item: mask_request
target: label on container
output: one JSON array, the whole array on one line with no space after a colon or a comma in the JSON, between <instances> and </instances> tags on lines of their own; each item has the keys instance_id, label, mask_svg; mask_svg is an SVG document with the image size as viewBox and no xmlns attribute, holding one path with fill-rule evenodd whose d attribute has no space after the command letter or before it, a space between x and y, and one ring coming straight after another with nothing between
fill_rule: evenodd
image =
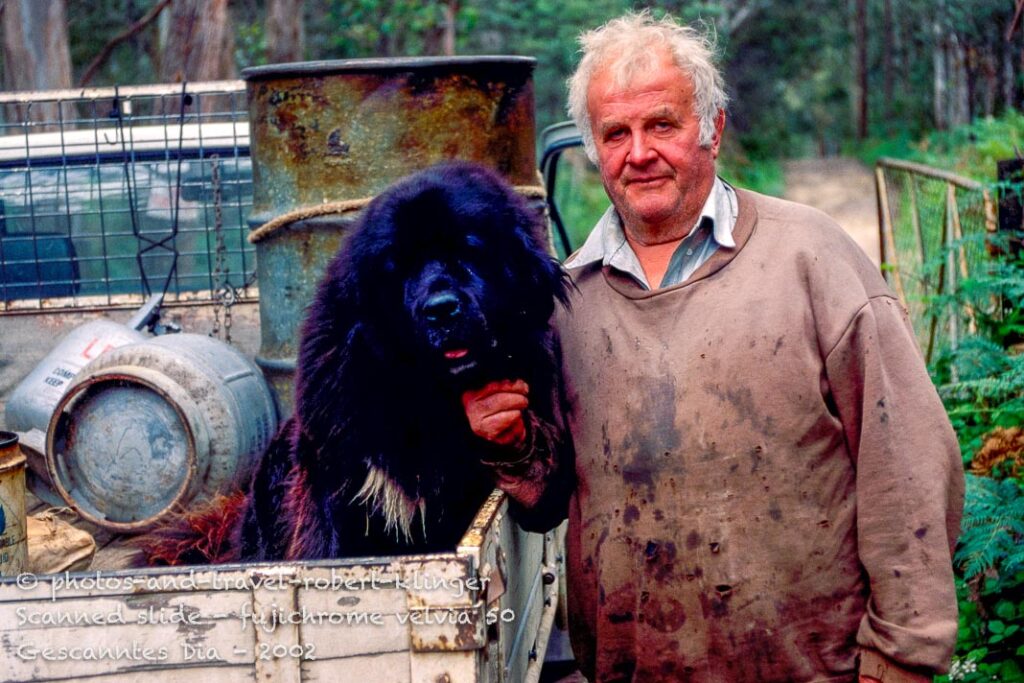
<instances>
[{"instance_id":1,"label":"label on container","mask_svg":"<svg viewBox=\"0 0 1024 683\"><path fill-rule=\"evenodd\" d=\"M112 344L108 341L97 336L93 336L79 340L80 348L73 349L71 357L60 360L52 366L42 380L41 392L48 395L56 403L63 395L68 384L86 364L95 358L121 345L120 340L112 340L119 343ZM124 341L130 343L130 338Z\"/></svg>"}]
</instances>

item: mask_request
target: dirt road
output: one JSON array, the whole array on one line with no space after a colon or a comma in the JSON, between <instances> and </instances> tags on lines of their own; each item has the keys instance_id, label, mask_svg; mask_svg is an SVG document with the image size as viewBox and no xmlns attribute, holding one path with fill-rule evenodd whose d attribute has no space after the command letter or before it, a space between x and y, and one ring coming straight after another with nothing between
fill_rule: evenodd
<instances>
[{"instance_id":1,"label":"dirt road","mask_svg":"<svg viewBox=\"0 0 1024 683\"><path fill-rule=\"evenodd\" d=\"M875 192L872 172L858 161L847 158L813 158L787 161L783 164L786 187L784 198L816 207L833 217L856 241L875 263L879 264L879 241Z\"/></svg>"}]
</instances>

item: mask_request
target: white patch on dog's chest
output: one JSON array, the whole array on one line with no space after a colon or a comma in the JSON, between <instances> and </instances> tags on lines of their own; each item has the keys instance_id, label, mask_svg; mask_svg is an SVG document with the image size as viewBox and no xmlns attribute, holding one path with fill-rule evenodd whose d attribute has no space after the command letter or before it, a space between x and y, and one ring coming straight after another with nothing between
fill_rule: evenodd
<instances>
[{"instance_id":1,"label":"white patch on dog's chest","mask_svg":"<svg viewBox=\"0 0 1024 683\"><path fill-rule=\"evenodd\" d=\"M385 517L385 532L395 531L397 539L400 532L406 542L412 542L412 525L417 509L420 513L424 538L426 537L425 499L421 497L411 498L405 491L385 470L371 465L365 482L353 498L351 502L367 505L372 511L379 512Z\"/></svg>"}]
</instances>

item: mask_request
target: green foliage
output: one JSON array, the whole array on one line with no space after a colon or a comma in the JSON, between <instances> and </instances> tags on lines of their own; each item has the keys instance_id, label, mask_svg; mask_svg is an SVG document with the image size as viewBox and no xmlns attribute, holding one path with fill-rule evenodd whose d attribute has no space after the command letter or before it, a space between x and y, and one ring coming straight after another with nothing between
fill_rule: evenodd
<instances>
[{"instance_id":1,"label":"green foliage","mask_svg":"<svg viewBox=\"0 0 1024 683\"><path fill-rule=\"evenodd\" d=\"M937 296L930 303L931 310L941 313L948 310L973 310L977 333L963 339L955 350L947 350L933 363L932 371L967 460L980 447L983 435L995 428L1024 425L1024 355L1007 353L1006 347L1024 338L1024 258L1011 256L1010 234L988 239L1006 255L1002 258L989 260L983 268L975 268L973 277L963 281L953 296Z\"/></svg>"},{"instance_id":2,"label":"green foliage","mask_svg":"<svg viewBox=\"0 0 1024 683\"><path fill-rule=\"evenodd\" d=\"M376 0L330 0L319 4L319 11L323 16L323 22L307 22L307 32L311 52L318 58L325 59L372 57L432 55L439 52L444 1L394 0L387 2ZM457 20L465 31L467 16L463 11Z\"/></svg>"},{"instance_id":3,"label":"green foliage","mask_svg":"<svg viewBox=\"0 0 1024 683\"><path fill-rule=\"evenodd\" d=\"M573 250L580 247L598 220L610 204L596 167L587 159L582 148L569 148L562 153L558 162L557 180L554 199L561 213L562 220L570 239ZM569 255L562 252L561 244L557 244L561 259Z\"/></svg>"},{"instance_id":4,"label":"green foliage","mask_svg":"<svg viewBox=\"0 0 1024 683\"><path fill-rule=\"evenodd\" d=\"M235 57L236 63L246 66L258 66L266 64L266 50L267 46L265 26L263 22L258 20L251 21L239 21L237 24L235 50Z\"/></svg>"},{"instance_id":5,"label":"green foliage","mask_svg":"<svg viewBox=\"0 0 1024 683\"><path fill-rule=\"evenodd\" d=\"M460 35L458 50L465 54L512 54L536 57L535 90L538 130L566 118L566 81L578 62L577 37L581 31L594 28L632 8L634 3L624 0L535 0L511 3L467 0L462 11L473 17L472 30Z\"/></svg>"},{"instance_id":6,"label":"green foliage","mask_svg":"<svg viewBox=\"0 0 1024 683\"><path fill-rule=\"evenodd\" d=\"M1008 110L997 118L979 118L969 125L961 126L950 131L936 132L929 135L918 147L921 157L927 162L953 169L959 173L977 178L995 178L996 161L1015 157L1016 151L1024 147L1024 114L1016 110Z\"/></svg>"},{"instance_id":7,"label":"green foliage","mask_svg":"<svg viewBox=\"0 0 1024 683\"><path fill-rule=\"evenodd\" d=\"M151 1L133 2L126 0L67 0L68 35L72 69L72 82L76 82L84 70L110 39L143 16L150 9ZM156 67L152 56L157 52L157 39L153 25L149 30L137 34L122 44L114 51L101 73L94 78L92 85L150 83L155 81Z\"/></svg>"},{"instance_id":8,"label":"green foliage","mask_svg":"<svg viewBox=\"0 0 1024 683\"><path fill-rule=\"evenodd\" d=\"M957 589L960 612L958 638L952 672L939 681L1024 681L1020 663L1024 654L1024 482L1014 476L1011 468L996 467L990 476L966 475L966 494L962 532L954 559L958 572ZM985 435L995 428L1024 425L1024 356L1011 353L1007 348L1024 336L1024 260L1012 255L1011 235L995 242L1003 255L976 269L974 278L963 281L953 296L935 297L930 303L933 313L973 307L978 332L962 340L958 347L943 354L931 368L968 462L981 445Z\"/></svg>"},{"instance_id":9,"label":"green foliage","mask_svg":"<svg viewBox=\"0 0 1024 683\"><path fill-rule=\"evenodd\" d=\"M983 435L995 428L1024 424L1024 356L1009 356L1000 345L981 338L974 337L964 340L948 367L938 372L944 374L954 369L962 373L959 381L943 385L940 392L946 402L951 421L959 436L962 448L967 460L980 446Z\"/></svg>"},{"instance_id":10,"label":"green foliage","mask_svg":"<svg viewBox=\"0 0 1024 683\"><path fill-rule=\"evenodd\" d=\"M458 3L456 51L460 54L515 54L536 56L535 87L539 129L564 117L565 81L578 59L576 36L630 9L649 8L656 14L668 12L686 22L710 28L716 33L731 101L730 126L754 158L801 156L811 151L835 153L852 135L855 64L852 3L812 0L797 3L768 0L524 0L503 3L486 0L462 0ZM868 85L871 131L880 138L918 136L932 125L935 94L934 63L945 48L950 69L944 87L969 101L971 112L998 111L1021 102L1021 69L1017 59L1024 37L1019 28L1007 43L1002 37L1015 8L1010 0L867 0ZM327 0L305 3L306 52L309 60L440 54L446 0ZM156 0L66 0L72 65L78 75L107 42L152 8ZM95 85L154 82L161 57L159 20L120 45L94 80ZM264 63L266 0L231 0L229 12L235 33L237 67Z\"/></svg>"},{"instance_id":11,"label":"green foliage","mask_svg":"<svg viewBox=\"0 0 1024 683\"><path fill-rule=\"evenodd\" d=\"M727 131L722 146L721 154L718 161L718 171L722 178L735 186L774 196L782 196L785 187L782 164L777 157L746 148L739 142L733 140Z\"/></svg>"},{"instance_id":12,"label":"green foliage","mask_svg":"<svg viewBox=\"0 0 1024 683\"><path fill-rule=\"evenodd\" d=\"M849 149L870 166L880 157L893 157L906 159L950 170L961 175L980 180L994 180L996 176L996 161L1015 157L1018 151L1024 152L1024 113L1014 109L1008 109L997 117L979 118L970 124L957 127L949 131L934 131L915 143L906 133L886 138L876 138Z\"/></svg>"},{"instance_id":13,"label":"green foliage","mask_svg":"<svg viewBox=\"0 0 1024 683\"><path fill-rule=\"evenodd\" d=\"M997 590L1020 584L1018 574L1024 571L1024 495L1020 481L1012 478L998 480L988 477L980 477L967 473L966 506L970 513L962 522L962 531L955 559L962 569L965 581L987 574L992 588ZM1004 627L999 626L997 632L1006 635Z\"/></svg>"},{"instance_id":14,"label":"green foliage","mask_svg":"<svg viewBox=\"0 0 1024 683\"><path fill-rule=\"evenodd\" d=\"M1024 494L1021 481L1009 476L1003 479L974 476L968 472L962 532L954 560L961 575L957 577L959 616L958 640L951 675L937 680L964 681L1024 681L1024 676L1018 663L1024 653ZM968 411L961 409L954 421L964 441L963 427L973 421L965 418ZM991 421L991 415L979 412L972 426ZM987 348L984 354L995 355L995 349ZM990 404L997 408L1000 401L993 399ZM984 373L980 364L976 369L979 376Z\"/></svg>"},{"instance_id":15,"label":"green foliage","mask_svg":"<svg viewBox=\"0 0 1024 683\"><path fill-rule=\"evenodd\" d=\"M849 99L849 74L850 37L844 4L820 0L798 3L775 3L744 26L742 30L727 37L725 71L732 98L730 106L730 126L736 131L743 146L755 158L796 157L815 152L832 153L850 132Z\"/></svg>"},{"instance_id":16,"label":"green foliage","mask_svg":"<svg viewBox=\"0 0 1024 683\"><path fill-rule=\"evenodd\" d=\"M1024 655L1024 639L1021 625L1024 621L1024 603L1020 589L1024 580L1024 573L1015 576L1016 590L994 589L983 581L969 582L957 577L956 584L959 608L958 640L950 675L935 678L938 683L949 681L964 681L968 683L999 681L1006 683L1019 683L1024 680L1024 676L1019 663Z\"/></svg>"}]
</instances>

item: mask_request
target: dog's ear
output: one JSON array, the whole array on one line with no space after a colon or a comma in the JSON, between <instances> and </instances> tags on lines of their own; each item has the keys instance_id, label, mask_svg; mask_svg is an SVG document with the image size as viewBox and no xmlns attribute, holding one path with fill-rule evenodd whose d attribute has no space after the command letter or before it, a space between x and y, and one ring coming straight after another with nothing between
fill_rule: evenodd
<instances>
[{"instance_id":1,"label":"dog's ear","mask_svg":"<svg viewBox=\"0 0 1024 683\"><path fill-rule=\"evenodd\" d=\"M312 302L308 306L300 333L295 376L295 394L296 414L301 415L306 429L332 429L338 415L352 415L351 407L346 404L350 386L359 386L351 376L354 371L360 372L370 364L369 349L373 348L372 334L366 327L362 310L364 304L358 284L358 274L352 266L351 251L348 244L329 263ZM322 439L331 435L318 434Z\"/></svg>"},{"instance_id":2,"label":"dog's ear","mask_svg":"<svg viewBox=\"0 0 1024 683\"><path fill-rule=\"evenodd\" d=\"M544 314L543 324L547 322L553 312L555 300L565 306L569 307L569 292L571 284L567 273L556 259L548 252L546 244L546 219L529 208L519 197L515 207L515 228L513 232L518 243L511 258L514 262L508 264L511 272L518 284L525 288L522 293L539 314Z\"/></svg>"},{"instance_id":3,"label":"dog's ear","mask_svg":"<svg viewBox=\"0 0 1024 683\"><path fill-rule=\"evenodd\" d=\"M335 443L342 437L344 430L358 426L361 402L373 403L375 399L365 393L375 389L380 382L381 360L373 347L372 334L364 323L356 322L347 328L343 336L335 336L341 331L336 328L318 333L307 332L302 339L295 379L295 414L301 417L303 430L312 436L316 443ZM362 387L362 392L355 391L353 387Z\"/></svg>"}]
</instances>

